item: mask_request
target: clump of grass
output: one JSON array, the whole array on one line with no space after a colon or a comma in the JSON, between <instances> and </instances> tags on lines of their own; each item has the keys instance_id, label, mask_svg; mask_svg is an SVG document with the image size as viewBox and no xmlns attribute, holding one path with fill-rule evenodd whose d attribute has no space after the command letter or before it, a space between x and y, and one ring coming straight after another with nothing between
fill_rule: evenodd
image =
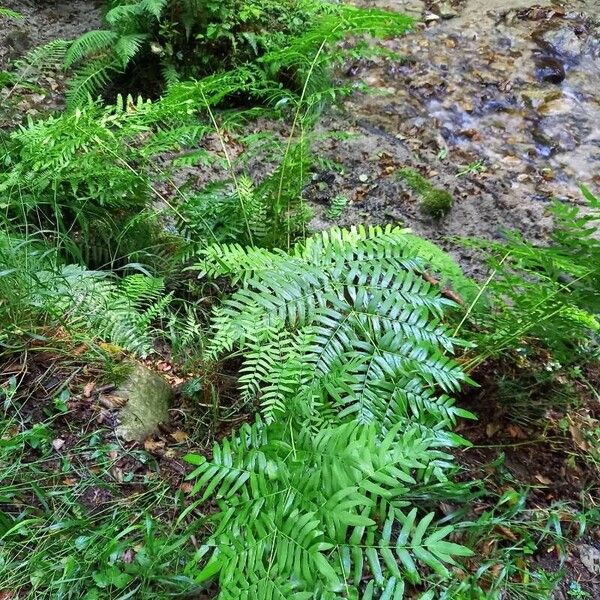
<instances>
[{"instance_id":1,"label":"clump of grass","mask_svg":"<svg viewBox=\"0 0 600 600\"><path fill-rule=\"evenodd\" d=\"M419 205L422 212L434 217L441 217L448 213L452 207L454 202L453 196L447 191L443 189L434 187L428 180L415 170L407 167L400 170L398 174L407 184L412 190L420 196L421 200Z\"/></svg>"}]
</instances>

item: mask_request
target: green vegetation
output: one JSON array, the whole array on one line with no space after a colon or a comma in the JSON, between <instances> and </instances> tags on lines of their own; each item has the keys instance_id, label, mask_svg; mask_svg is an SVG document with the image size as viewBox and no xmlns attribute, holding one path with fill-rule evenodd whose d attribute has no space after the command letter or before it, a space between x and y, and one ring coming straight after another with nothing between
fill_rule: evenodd
<instances>
[{"instance_id":1,"label":"green vegetation","mask_svg":"<svg viewBox=\"0 0 600 600\"><path fill-rule=\"evenodd\" d=\"M397 173L407 184L421 199L419 206L422 211L426 214L435 217L441 217L450 211L454 203L454 199L450 193L446 190L434 187L428 180L415 170L411 168L403 168Z\"/></svg>"},{"instance_id":2,"label":"green vegetation","mask_svg":"<svg viewBox=\"0 0 600 600\"><path fill-rule=\"evenodd\" d=\"M556 203L554 234L540 247L510 232L502 243L454 239L489 265L488 278L470 279L452 256L433 243L395 225L361 225L310 232L312 210L304 194L316 168L313 147L320 110L340 94L329 75L342 36L362 33L398 35L412 23L404 16L332 3L170 0L118 0L106 4L106 29L36 49L15 66L14 77L23 83L45 61L65 60L73 68L66 111L29 119L0 138L0 598L114 600L189 597L229 599L468 600L547 599L558 582L571 546L600 522L593 496L596 478L566 499L539 493L553 484L541 461L532 481L520 481L509 467L508 454L524 445L569 464L597 470L600 423L586 401L594 392L600 306L600 200L584 187L585 210ZM126 443L115 435L120 406L115 392L134 360L166 376L177 392L169 421L142 443ZM438 218L451 209L453 198L408 167L398 174L420 198L423 211ZM125 73L153 97L128 95L119 76ZM327 218L339 219L349 200L340 194L331 200ZM583 598L588 592L571 581L569 595ZM540 559L551 554L560 566L546 570ZM360 57L369 47L363 40L351 51ZM145 68L153 60L161 68L161 77ZM278 126L262 132L267 119Z\"/></svg>"}]
</instances>

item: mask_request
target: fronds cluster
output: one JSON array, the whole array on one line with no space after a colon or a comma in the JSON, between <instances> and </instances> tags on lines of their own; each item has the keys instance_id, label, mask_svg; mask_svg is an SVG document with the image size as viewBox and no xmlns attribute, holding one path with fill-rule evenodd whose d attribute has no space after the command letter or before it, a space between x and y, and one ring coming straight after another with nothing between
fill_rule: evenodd
<instances>
[{"instance_id":1,"label":"fronds cluster","mask_svg":"<svg viewBox=\"0 0 600 600\"><path fill-rule=\"evenodd\" d=\"M541 346L550 350L555 358L564 364L569 364L582 352L590 358L597 349L597 342L600 331L600 244L598 237L600 214L600 201L587 188L581 188L588 205L583 208L556 203L552 207L555 224L550 244L540 245L527 241L518 233L508 233L506 242L498 243L475 240L464 241L467 245L483 252L491 269L491 276L486 291L487 304L479 302L473 309L471 335L481 348L476 360L481 361L510 349L521 348L525 345Z\"/></svg>"},{"instance_id":2,"label":"fronds cluster","mask_svg":"<svg viewBox=\"0 0 600 600\"><path fill-rule=\"evenodd\" d=\"M215 313L213 340L209 349L214 357L237 350L243 356L240 381L242 398L261 406L257 421L215 447L211 461L199 456L187 457L194 465L195 491L217 502L213 535L201 550L203 566L197 578L200 582L218 575L222 598L403 598L406 583L419 583L427 572L443 579L457 556L469 554L467 549L447 539L454 527L438 526L426 500L452 487L447 475L453 460L444 449L464 442L450 430L458 417L471 416L455 406L451 396L468 379L458 364L449 357L458 342L446 329L444 313L456 307L423 277L424 262L413 253L411 236L403 228L335 229L306 239L286 252L218 244L203 251L200 268L207 277L227 276L240 287Z\"/></svg>"},{"instance_id":3,"label":"fronds cluster","mask_svg":"<svg viewBox=\"0 0 600 600\"><path fill-rule=\"evenodd\" d=\"M228 0L216 3L193 0L120 0L112 3L105 17L105 29L88 32L72 43L65 56L65 67L76 69L68 97L70 106L75 107L85 103L89 95L95 97L118 74L139 67L140 76L162 82L165 87L191 77L199 78L251 66L257 88L266 80L298 90L309 76L314 90L328 88L327 67L334 59L333 45L347 34L397 35L405 32L413 22L404 15L372 9L360 9L324 0L266 0Z\"/></svg>"}]
</instances>

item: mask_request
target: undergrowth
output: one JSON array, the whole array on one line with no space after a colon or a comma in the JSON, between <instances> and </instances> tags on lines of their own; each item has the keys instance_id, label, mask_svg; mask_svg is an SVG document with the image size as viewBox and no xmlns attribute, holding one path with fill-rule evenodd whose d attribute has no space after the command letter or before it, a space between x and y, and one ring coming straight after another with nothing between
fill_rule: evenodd
<instances>
[{"instance_id":1,"label":"undergrowth","mask_svg":"<svg viewBox=\"0 0 600 600\"><path fill-rule=\"evenodd\" d=\"M462 472L459 459L470 445L455 429L474 416L453 398L474 383L469 374L499 358L514 364L526 357L549 372L578 369L597 354L600 246L597 237L600 202L585 188L586 210L555 204L555 230L548 246L537 246L512 233L502 242L462 241L487 259L489 278L474 282L441 248L399 227L357 227L310 234L311 211L303 195L316 161L310 150L320 109L340 94L328 73L340 56L338 42L348 34L394 35L407 30L412 20L400 15L325 2L208 2L193 0L109 1L103 30L90 32L73 42L56 41L34 50L16 65L14 86L57 60L73 70L67 111L24 123L0 138L0 347L4 364L22 375L1 382L0 459L0 598L7 588L27 598L161 598L191 592L227 599L435 599L499 599L509 590L515 598L546 598L556 581L522 559L548 539L563 553L559 508L534 513L518 491L506 488L497 496ZM86 433L77 444L57 436L85 401L84 391L71 398L71 380L39 399L43 418L27 397L28 352L51 356L66 338L74 352L103 352L160 362L212 421L213 450L191 445L189 482L176 489L156 482L149 470L134 489L112 481L115 451L148 462L151 454L123 445L107 431ZM399 174L422 198L424 211L439 218L452 207L452 197L408 168ZM123 93L121 74L138 81L146 71L156 78L151 100ZM248 133L248 122L278 118L283 134ZM99 511L85 509L86 493L97 488L111 492ZM73 479L73 464L91 458L99 463ZM220 427L224 397L236 427ZM115 86L114 105L91 99ZM340 196L331 203L330 219L343 210L346 200ZM495 505L477 513L471 504L492 498ZM17 17L1 8L0 17ZM505 530L518 532L517 543Z\"/></svg>"}]
</instances>

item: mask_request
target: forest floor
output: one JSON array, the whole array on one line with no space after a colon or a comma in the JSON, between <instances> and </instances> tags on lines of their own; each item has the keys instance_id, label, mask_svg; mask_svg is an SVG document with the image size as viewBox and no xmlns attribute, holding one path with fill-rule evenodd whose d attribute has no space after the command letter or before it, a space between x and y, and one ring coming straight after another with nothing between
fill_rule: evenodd
<instances>
[{"instance_id":1,"label":"forest floor","mask_svg":"<svg viewBox=\"0 0 600 600\"><path fill-rule=\"evenodd\" d=\"M597 0L559 3L518 0L461 0L455 3L412 0L379 0L375 5L404 11L423 20L413 33L383 45L406 58L400 61L382 57L348 63L339 77L346 83L369 85L369 92L358 90L324 115L319 126L324 138L316 144L320 163L306 194L317 212L312 224L318 229L335 224L327 215L332 200L342 194L349 202L338 224L399 222L456 253L467 271L477 272L469 255L448 241L453 236L501 237L504 229L518 229L531 240L544 240L552 224L545 211L553 198L580 204L579 183L600 189L600 27ZM529 589L540 585L530 572L565 573L552 599L600 598L600 453L600 397L595 384L600 378L594 367L559 385L538 374L552 368L524 359L519 373L508 373L500 365L472 375L482 386L467 392L461 400L480 420L463 424L458 432L474 444L458 456L465 480L483 480L488 491L469 507L444 507L448 513L463 509L472 521L490 516L487 535L480 538L472 571L480 558L498 556L496 576L510 579L512 591L505 598L528 598ZM19 421L50 427L52 454L41 462L34 442L26 462L39 464L37 475L55 490L69 490L92 515L114 505L135 504L149 489L163 488L165 500L190 491L182 456L189 452L206 453L211 442L230 432L244 418L225 406L197 415L201 400L178 393L191 376L182 376L166 356L147 365L164 375L178 392L167 423L143 444L121 443L115 436L118 408L104 386L113 383L103 369L66 342L62 351L39 349L0 365L0 388L19 380ZM2 4L26 15L23 21L0 32L0 68L37 45L59 38L70 39L99 24L99 12L94 2L81 0L3 0ZM63 76L48 73L38 89L13 95L9 87L2 90L6 113L0 116L0 127L62 105ZM455 200L452 210L440 220L425 216L419 210L416 197L396 175L399 167L414 167L439 187L451 192ZM169 501L154 510L171 520ZM521 562L508 575L502 569L517 556ZM11 600L10 590L0 590L0 600ZM507 505L515 507L514 518L502 511ZM344 141L324 134L344 133ZM582 538L575 541L577 530L585 531Z\"/></svg>"}]
</instances>

